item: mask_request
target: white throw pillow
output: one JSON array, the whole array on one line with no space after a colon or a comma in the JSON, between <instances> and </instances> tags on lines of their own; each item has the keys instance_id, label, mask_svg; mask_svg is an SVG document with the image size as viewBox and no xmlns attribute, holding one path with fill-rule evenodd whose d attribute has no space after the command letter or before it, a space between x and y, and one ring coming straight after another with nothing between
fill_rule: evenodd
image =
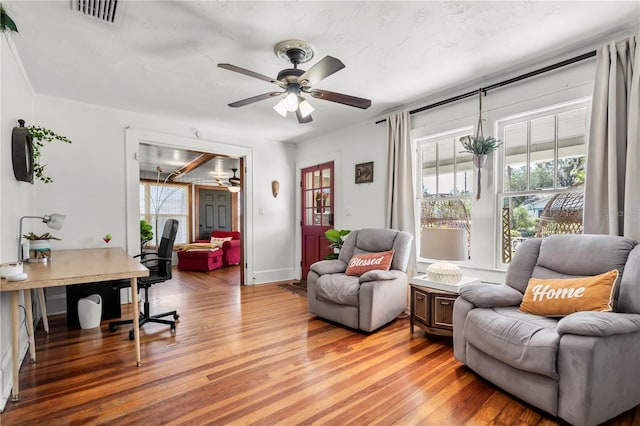
<instances>
[{"instance_id":1,"label":"white throw pillow","mask_svg":"<svg viewBox=\"0 0 640 426\"><path fill-rule=\"evenodd\" d=\"M227 241L231 241L233 238L234 237L229 237L221 238L211 237L210 243L213 244L217 245L218 247L222 247L223 243Z\"/></svg>"}]
</instances>

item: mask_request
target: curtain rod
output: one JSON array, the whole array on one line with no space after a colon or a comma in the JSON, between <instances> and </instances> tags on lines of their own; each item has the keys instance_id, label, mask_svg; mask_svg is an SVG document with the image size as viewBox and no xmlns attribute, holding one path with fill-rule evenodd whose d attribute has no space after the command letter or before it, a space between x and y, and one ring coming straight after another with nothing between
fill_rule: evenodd
<instances>
[{"instance_id":1,"label":"curtain rod","mask_svg":"<svg viewBox=\"0 0 640 426\"><path fill-rule=\"evenodd\" d=\"M460 100L474 96L481 92L485 94L488 91L548 72L583 60L596 56L596 50L594 50L575 57L526 73L519 76L496 83L483 88L482 88L459 95L425 106L415 109L409 111L410 116L411 115L444 105ZM387 118L375 122L376 125L387 121Z\"/></svg>"}]
</instances>

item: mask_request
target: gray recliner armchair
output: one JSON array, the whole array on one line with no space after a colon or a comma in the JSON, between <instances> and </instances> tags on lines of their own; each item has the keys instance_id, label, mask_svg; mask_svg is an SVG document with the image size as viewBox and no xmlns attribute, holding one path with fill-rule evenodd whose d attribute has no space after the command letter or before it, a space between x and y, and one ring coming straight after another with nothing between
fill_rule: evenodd
<instances>
[{"instance_id":1,"label":"gray recliner armchair","mask_svg":"<svg viewBox=\"0 0 640 426\"><path fill-rule=\"evenodd\" d=\"M526 240L519 246L506 274L505 285L480 284L463 288L454 306L454 357L478 374L526 402L576 425L596 425L640 404L640 270L640 245L635 241L622 237L599 235L557 235L541 239ZM530 278L554 279L594 276L614 269L619 272L613 312L576 312L561 318L539 316L518 311Z\"/></svg>"},{"instance_id":2,"label":"gray recliner armchair","mask_svg":"<svg viewBox=\"0 0 640 426\"><path fill-rule=\"evenodd\" d=\"M408 278L406 271L409 260L413 237L409 232L385 229L363 229L353 231L347 235L338 258L334 260L323 260L313 264L307 278L308 307L310 312L318 316L352 328L370 332L390 322L407 308L407 296ZM349 261L353 255L382 252L394 249L394 254L389 271L372 270L364 273L360 276L349 276L345 274Z\"/></svg>"}]
</instances>

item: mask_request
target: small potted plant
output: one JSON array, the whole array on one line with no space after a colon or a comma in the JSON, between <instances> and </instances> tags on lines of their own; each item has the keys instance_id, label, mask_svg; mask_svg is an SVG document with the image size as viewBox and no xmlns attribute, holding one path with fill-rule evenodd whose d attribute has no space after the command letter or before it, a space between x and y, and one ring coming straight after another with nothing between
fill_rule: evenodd
<instances>
[{"instance_id":1,"label":"small potted plant","mask_svg":"<svg viewBox=\"0 0 640 426\"><path fill-rule=\"evenodd\" d=\"M154 234L152 230L153 229L151 225L145 220L143 219L144 220L140 220L140 237L141 253L143 250L143 248L145 244L153 239Z\"/></svg>"},{"instance_id":2,"label":"small potted plant","mask_svg":"<svg viewBox=\"0 0 640 426\"><path fill-rule=\"evenodd\" d=\"M344 238L350 233L350 230L342 230L330 229L325 232L325 237L332 243L328 246L333 249L333 252L329 254L325 257L325 260L337 259L339 255L341 249L344 242Z\"/></svg>"},{"instance_id":3,"label":"small potted plant","mask_svg":"<svg viewBox=\"0 0 640 426\"><path fill-rule=\"evenodd\" d=\"M498 149L502 142L490 136L486 137L479 135L477 136L464 136L459 138L463 148L463 152L471 153L473 156L473 163L478 169L478 179L476 195L476 199L480 199L481 189L481 169L487 161L487 155Z\"/></svg>"},{"instance_id":4,"label":"small potted plant","mask_svg":"<svg viewBox=\"0 0 640 426\"><path fill-rule=\"evenodd\" d=\"M37 235L32 232L28 234L24 234L22 238L28 240L28 262L47 262L51 260L51 247L50 240L61 240L58 238L53 236L48 232L41 235Z\"/></svg>"},{"instance_id":5,"label":"small potted plant","mask_svg":"<svg viewBox=\"0 0 640 426\"><path fill-rule=\"evenodd\" d=\"M475 137L471 136L462 136L460 141L464 149L462 152L467 152L474 155L474 164L477 167L482 167L486 161L487 155L498 149L498 148L502 143L498 140L490 136L486 137L480 136Z\"/></svg>"}]
</instances>

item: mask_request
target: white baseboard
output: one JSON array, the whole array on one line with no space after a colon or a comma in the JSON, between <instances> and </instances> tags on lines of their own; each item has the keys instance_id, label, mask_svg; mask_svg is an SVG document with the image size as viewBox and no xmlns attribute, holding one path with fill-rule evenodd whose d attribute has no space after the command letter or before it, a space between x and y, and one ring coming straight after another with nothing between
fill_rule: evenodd
<instances>
[{"instance_id":1,"label":"white baseboard","mask_svg":"<svg viewBox=\"0 0 640 426\"><path fill-rule=\"evenodd\" d=\"M253 280L246 279L248 285L259 284L263 284L277 282L282 281L293 280L295 276L295 272L294 268L284 268L280 269L265 270L259 271L254 270L254 275Z\"/></svg>"}]
</instances>

